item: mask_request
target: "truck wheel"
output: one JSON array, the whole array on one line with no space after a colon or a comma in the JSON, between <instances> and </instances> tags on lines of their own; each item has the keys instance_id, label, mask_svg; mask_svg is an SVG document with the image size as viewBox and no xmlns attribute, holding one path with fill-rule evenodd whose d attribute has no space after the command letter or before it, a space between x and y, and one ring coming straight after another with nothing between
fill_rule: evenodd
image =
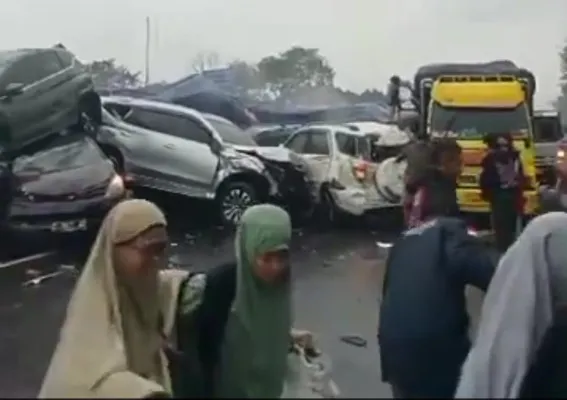
<instances>
[{"instance_id":1,"label":"truck wheel","mask_svg":"<svg viewBox=\"0 0 567 400\"><path fill-rule=\"evenodd\" d=\"M250 184L248 182L238 181L234 181L228 183L220 188L217 197L220 218L223 225L230 226L234 226L238 224L242 215L246 209L258 203L258 198L256 189Z\"/></svg>"}]
</instances>

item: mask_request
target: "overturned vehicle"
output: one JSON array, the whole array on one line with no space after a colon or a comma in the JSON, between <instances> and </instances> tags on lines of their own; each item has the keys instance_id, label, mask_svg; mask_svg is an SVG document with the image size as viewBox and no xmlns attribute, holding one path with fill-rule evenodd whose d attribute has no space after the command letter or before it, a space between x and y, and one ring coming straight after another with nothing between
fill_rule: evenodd
<instances>
[{"instance_id":1,"label":"overturned vehicle","mask_svg":"<svg viewBox=\"0 0 567 400\"><path fill-rule=\"evenodd\" d=\"M303 165L283 149L259 148L249 135L228 120L211 114L202 113L186 107L151 100L120 97L104 97L102 101L104 108L103 126L96 137L106 155L113 159L118 170L128 174L136 185L214 202L222 223L229 225L235 225L246 208L254 204L274 200L286 204L303 203L310 201Z\"/></svg>"}]
</instances>

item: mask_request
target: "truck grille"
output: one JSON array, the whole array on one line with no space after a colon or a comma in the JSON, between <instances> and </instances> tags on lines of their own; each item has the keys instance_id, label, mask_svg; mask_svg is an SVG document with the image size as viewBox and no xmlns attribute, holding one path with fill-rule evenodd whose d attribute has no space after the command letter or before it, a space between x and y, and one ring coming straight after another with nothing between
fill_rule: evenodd
<instances>
[{"instance_id":1,"label":"truck grille","mask_svg":"<svg viewBox=\"0 0 567 400\"><path fill-rule=\"evenodd\" d=\"M478 184L478 177L474 175L461 175L458 180L458 184L461 185L467 186L476 185Z\"/></svg>"}]
</instances>

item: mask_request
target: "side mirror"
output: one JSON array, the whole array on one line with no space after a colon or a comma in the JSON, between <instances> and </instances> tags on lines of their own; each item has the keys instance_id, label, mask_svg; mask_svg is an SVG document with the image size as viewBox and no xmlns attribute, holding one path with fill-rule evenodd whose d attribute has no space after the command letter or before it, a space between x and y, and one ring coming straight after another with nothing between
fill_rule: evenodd
<instances>
[{"instance_id":1,"label":"side mirror","mask_svg":"<svg viewBox=\"0 0 567 400\"><path fill-rule=\"evenodd\" d=\"M0 93L1 96L9 97L13 97L23 93L23 92L25 85L22 83L9 83Z\"/></svg>"}]
</instances>

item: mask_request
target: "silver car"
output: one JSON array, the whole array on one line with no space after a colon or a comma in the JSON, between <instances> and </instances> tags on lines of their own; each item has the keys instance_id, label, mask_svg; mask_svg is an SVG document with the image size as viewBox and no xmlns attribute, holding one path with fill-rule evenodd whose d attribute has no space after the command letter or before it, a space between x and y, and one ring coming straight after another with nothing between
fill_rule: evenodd
<instances>
[{"instance_id":1,"label":"silver car","mask_svg":"<svg viewBox=\"0 0 567 400\"><path fill-rule=\"evenodd\" d=\"M102 103L104 108L103 125L97 136L97 140L107 155L113 159L118 170L128 174L137 186L146 187L199 199L207 199L216 202L222 222L229 225L237 223L243 211L248 207L258 202L264 202L277 193L277 185L263 163L256 157L237 151L232 144L256 146L253 140L229 123L223 125L223 119L213 120L194 110L184 107L156 101L123 97L102 97Z\"/></svg>"}]
</instances>

